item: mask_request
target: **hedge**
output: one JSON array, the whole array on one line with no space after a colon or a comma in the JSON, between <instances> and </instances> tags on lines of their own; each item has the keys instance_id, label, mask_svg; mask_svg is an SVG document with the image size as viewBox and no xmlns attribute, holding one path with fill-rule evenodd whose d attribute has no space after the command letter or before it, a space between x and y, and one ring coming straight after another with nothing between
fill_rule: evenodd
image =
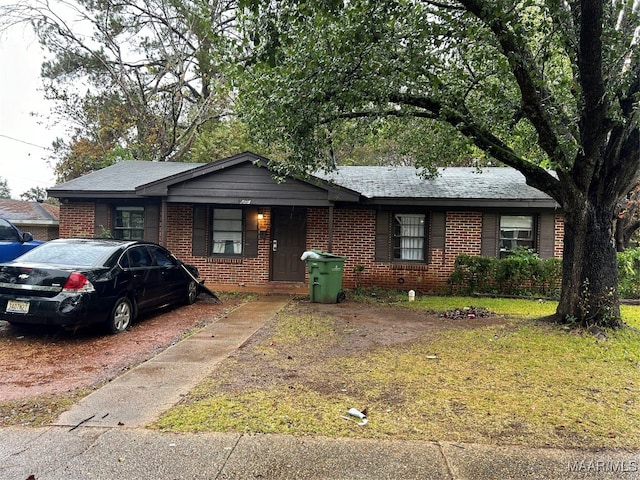
<instances>
[{"instance_id":1,"label":"hedge","mask_svg":"<svg viewBox=\"0 0 640 480\"><path fill-rule=\"evenodd\" d=\"M483 256L459 255L455 260L453 273L449 277L452 293L464 295L478 293L559 298L562 272L562 261L556 258L540 259L536 253L529 249L520 249L504 259ZM625 299L640 299L640 248L631 248L618 254L619 296Z\"/></svg>"},{"instance_id":2,"label":"hedge","mask_svg":"<svg viewBox=\"0 0 640 480\"><path fill-rule=\"evenodd\" d=\"M559 297L561 278L561 260L553 258L545 259L540 259L536 253L529 249L520 249L504 259L483 256L459 255L455 260L453 273L449 277L452 293L463 295L482 293L502 295L533 296L540 297Z\"/></svg>"}]
</instances>

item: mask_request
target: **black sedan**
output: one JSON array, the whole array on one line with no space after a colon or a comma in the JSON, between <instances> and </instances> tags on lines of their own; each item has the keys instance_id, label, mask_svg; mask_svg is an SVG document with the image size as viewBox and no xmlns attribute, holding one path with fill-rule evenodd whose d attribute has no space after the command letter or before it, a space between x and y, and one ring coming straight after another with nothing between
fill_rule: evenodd
<instances>
[{"instance_id":1,"label":"black sedan","mask_svg":"<svg viewBox=\"0 0 640 480\"><path fill-rule=\"evenodd\" d=\"M192 304L203 286L197 279L199 273L195 267L184 264L163 247L150 242L103 239L58 239L44 244L8 263L0 264L0 319L15 324L55 325L68 328L93 324L103 324L111 334L126 330L139 313L174 304Z\"/></svg>"}]
</instances>

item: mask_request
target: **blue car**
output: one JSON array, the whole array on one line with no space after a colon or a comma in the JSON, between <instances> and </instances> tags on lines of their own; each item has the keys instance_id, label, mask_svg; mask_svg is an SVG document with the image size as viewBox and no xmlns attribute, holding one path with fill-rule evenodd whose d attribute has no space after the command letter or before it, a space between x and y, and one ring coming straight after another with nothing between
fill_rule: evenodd
<instances>
[{"instance_id":1,"label":"blue car","mask_svg":"<svg viewBox=\"0 0 640 480\"><path fill-rule=\"evenodd\" d=\"M6 262L14 259L32 249L40 245L45 242L34 240L31 233L23 233L14 225L6 219L0 218L0 262Z\"/></svg>"}]
</instances>

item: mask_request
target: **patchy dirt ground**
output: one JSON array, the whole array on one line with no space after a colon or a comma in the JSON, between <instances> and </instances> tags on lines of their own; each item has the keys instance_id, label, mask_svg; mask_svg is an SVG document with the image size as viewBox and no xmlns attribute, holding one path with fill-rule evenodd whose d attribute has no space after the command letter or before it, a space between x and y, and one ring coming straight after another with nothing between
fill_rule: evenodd
<instances>
[{"instance_id":1,"label":"patchy dirt ground","mask_svg":"<svg viewBox=\"0 0 640 480\"><path fill-rule=\"evenodd\" d=\"M275 322L268 323L238 350L229 356L236 361L222 365L216 374L224 378L223 385L224 390L232 391L271 385L278 382L287 383L293 380L307 382L315 376L313 388L322 391L329 391L336 387L333 378L324 378L322 373L324 361L332 358L353 356L380 347L408 344L426 336L435 335L439 332L452 329L469 329L504 323L506 319L481 309L460 309L439 313L382 304L366 304L349 301L338 304L320 304L299 300L290 303L285 310L286 315L301 318L305 316L319 317L328 316L333 318L332 326L335 336L339 339L336 343L319 348L306 342L283 346L268 339L273 338ZM271 361L265 361L265 350L259 346L269 345Z\"/></svg>"},{"instance_id":2,"label":"patchy dirt ground","mask_svg":"<svg viewBox=\"0 0 640 480\"><path fill-rule=\"evenodd\" d=\"M115 377L122 372L162 351L190 330L212 322L239 304L242 300L226 300L222 305L214 303L212 299L201 296L195 304L145 316L137 321L127 332L117 335L106 335L97 329L89 329L73 332L56 329L31 327L16 327L0 321L0 402L25 399L41 395L67 394L78 388L94 386ZM449 312L445 315L411 310L412 309L364 304L349 301L339 304L325 305L299 300L291 303L288 310L297 314L320 313L334 316L343 321L337 323L345 339L334 353L331 348L321 353L327 358L366 350L378 346L410 342L430 331L453 328L470 328L502 321L481 311ZM257 377L271 383L280 376L268 366L260 353L247 348L237 356L246 367L246 372L254 372L250 378L237 377L238 382L248 381L255 385ZM267 325L248 342L247 346L271 335L271 325ZM261 374L255 375L256 368Z\"/></svg>"},{"instance_id":3,"label":"patchy dirt ground","mask_svg":"<svg viewBox=\"0 0 640 480\"><path fill-rule=\"evenodd\" d=\"M42 327L16 327L0 320L0 402L24 399L36 396L66 394L78 388L89 387L111 379L123 371L153 356L181 338L186 332L214 321L239 304L241 300L226 300L223 304L215 303L212 298L202 295L195 304L163 311L141 317L128 331L117 335L106 335L98 328L88 328L74 332Z\"/></svg>"}]
</instances>

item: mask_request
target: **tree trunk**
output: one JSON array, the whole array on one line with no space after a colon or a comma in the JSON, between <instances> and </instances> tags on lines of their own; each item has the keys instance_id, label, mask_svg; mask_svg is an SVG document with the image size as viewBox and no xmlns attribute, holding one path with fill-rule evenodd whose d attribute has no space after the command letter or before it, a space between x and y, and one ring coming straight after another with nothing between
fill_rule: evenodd
<instances>
[{"instance_id":1,"label":"tree trunk","mask_svg":"<svg viewBox=\"0 0 640 480\"><path fill-rule=\"evenodd\" d=\"M617 218L615 221L615 236L616 252L624 252L628 246L628 242L626 241L625 234L624 222L623 218Z\"/></svg>"},{"instance_id":2,"label":"tree trunk","mask_svg":"<svg viewBox=\"0 0 640 480\"><path fill-rule=\"evenodd\" d=\"M576 323L584 327L610 327L617 328L623 326L620 315L618 292L618 282L617 259L613 228L613 208L599 206L592 201L576 202L564 212L564 246L562 292L556 315L561 322L571 324Z\"/></svg>"}]
</instances>

